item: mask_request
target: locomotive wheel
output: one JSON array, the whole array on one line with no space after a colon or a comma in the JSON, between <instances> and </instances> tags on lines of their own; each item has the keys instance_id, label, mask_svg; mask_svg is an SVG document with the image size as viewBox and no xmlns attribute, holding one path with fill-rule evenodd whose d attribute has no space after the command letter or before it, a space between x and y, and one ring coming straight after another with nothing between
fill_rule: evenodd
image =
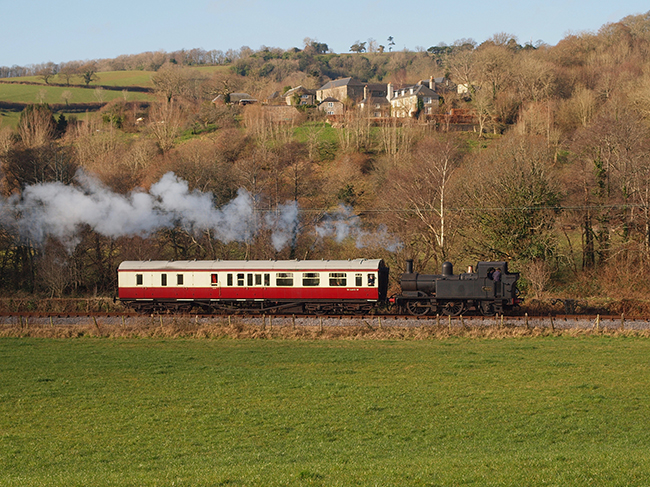
<instances>
[{"instance_id":1,"label":"locomotive wheel","mask_svg":"<svg viewBox=\"0 0 650 487\"><path fill-rule=\"evenodd\" d=\"M480 303L480 311L482 315L487 316L494 316L496 313L494 303L489 301L484 301Z\"/></svg>"},{"instance_id":2,"label":"locomotive wheel","mask_svg":"<svg viewBox=\"0 0 650 487\"><path fill-rule=\"evenodd\" d=\"M449 316L457 316L461 314L464 310L464 305L462 302L458 302L450 301L451 302L446 302L442 308L442 314Z\"/></svg>"},{"instance_id":3,"label":"locomotive wheel","mask_svg":"<svg viewBox=\"0 0 650 487\"><path fill-rule=\"evenodd\" d=\"M418 316L423 316L427 314L431 309L429 303L425 301L408 301L406 305L407 310L411 315Z\"/></svg>"}]
</instances>

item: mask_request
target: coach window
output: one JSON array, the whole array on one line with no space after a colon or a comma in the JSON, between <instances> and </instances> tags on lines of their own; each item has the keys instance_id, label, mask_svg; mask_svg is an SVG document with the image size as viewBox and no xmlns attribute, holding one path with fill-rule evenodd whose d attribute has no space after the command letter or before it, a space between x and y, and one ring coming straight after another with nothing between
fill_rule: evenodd
<instances>
[{"instance_id":1,"label":"coach window","mask_svg":"<svg viewBox=\"0 0 650 487\"><path fill-rule=\"evenodd\" d=\"M279 286L293 286L293 273L277 273L276 278L276 285Z\"/></svg>"},{"instance_id":2,"label":"coach window","mask_svg":"<svg viewBox=\"0 0 650 487\"><path fill-rule=\"evenodd\" d=\"M233 274L229 273L228 275L227 273L227 285L229 286L233 286Z\"/></svg>"},{"instance_id":3,"label":"coach window","mask_svg":"<svg viewBox=\"0 0 650 487\"><path fill-rule=\"evenodd\" d=\"M167 286L167 274L161 274L161 286Z\"/></svg>"},{"instance_id":4,"label":"coach window","mask_svg":"<svg viewBox=\"0 0 650 487\"><path fill-rule=\"evenodd\" d=\"M363 286L363 283L362 274L358 273L356 274L355 275L355 286L359 287Z\"/></svg>"},{"instance_id":5,"label":"coach window","mask_svg":"<svg viewBox=\"0 0 650 487\"><path fill-rule=\"evenodd\" d=\"M368 274L368 286L375 286L376 275L372 273L370 274Z\"/></svg>"},{"instance_id":6,"label":"coach window","mask_svg":"<svg viewBox=\"0 0 650 487\"><path fill-rule=\"evenodd\" d=\"M250 286L248 287L253 286L253 275L254 274L251 273L247 274L247 285Z\"/></svg>"},{"instance_id":7,"label":"coach window","mask_svg":"<svg viewBox=\"0 0 650 487\"><path fill-rule=\"evenodd\" d=\"M346 273L330 273L329 276L329 285L332 286L346 286L347 284Z\"/></svg>"},{"instance_id":8,"label":"coach window","mask_svg":"<svg viewBox=\"0 0 650 487\"><path fill-rule=\"evenodd\" d=\"M318 273L303 273L303 277L302 284L304 286L319 286L320 282L320 274Z\"/></svg>"},{"instance_id":9,"label":"coach window","mask_svg":"<svg viewBox=\"0 0 650 487\"><path fill-rule=\"evenodd\" d=\"M268 273L264 274L264 286L270 286L270 275L271 274Z\"/></svg>"},{"instance_id":10,"label":"coach window","mask_svg":"<svg viewBox=\"0 0 650 487\"><path fill-rule=\"evenodd\" d=\"M244 286L245 282L245 274L243 273L238 273L237 276L237 286Z\"/></svg>"},{"instance_id":11,"label":"coach window","mask_svg":"<svg viewBox=\"0 0 650 487\"><path fill-rule=\"evenodd\" d=\"M255 286L261 286L262 284L262 275L260 274L255 274Z\"/></svg>"},{"instance_id":12,"label":"coach window","mask_svg":"<svg viewBox=\"0 0 650 487\"><path fill-rule=\"evenodd\" d=\"M143 285L143 275L141 274L136 274L136 285L140 286Z\"/></svg>"},{"instance_id":13,"label":"coach window","mask_svg":"<svg viewBox=\"0 0 650 487\"><path fill-rule=\"evenodd\" d=\"M184 283L184 278L183 274L177 274L177 284L178 286L182 286Z\"/></svg>"},{"instance_id":14,"label":"coach window","mask_svg":"<svg viewBox=\"0 0 650 487\"><path fill-rule=\"evenodd\" d=\"M218 274L214 273L212 274L211 275L211 285L213 286L217 286L218 284Z\"/></svg>"}]
</instances>

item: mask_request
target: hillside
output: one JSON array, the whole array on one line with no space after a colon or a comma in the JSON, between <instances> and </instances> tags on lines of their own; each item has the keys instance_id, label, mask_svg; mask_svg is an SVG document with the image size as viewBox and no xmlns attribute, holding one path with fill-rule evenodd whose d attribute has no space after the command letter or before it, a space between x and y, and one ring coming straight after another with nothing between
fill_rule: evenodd
<instances>
[{"instance_id":1,"label":"hillside","mask_svg":"<svg viewBox=\"0 0 650 487\"><path fill-rule=\"evenodd\" d=\"M202 64L189 57L139 55L96 63L87 89L79 87L83 69L72 78L74 86L63 86L65 66L49 67L59 74L7 78L0 83L0 102L34 104L21 113L2 110L0 152L5 215L0 258L2 285L8 292L39 292L53 295L113 292L115 265L122 259L328 258L381 257L398 273L407 257L415 259L418 270L435 271L447 260L461 268L481 260L507 260L513 270L521 271L527 298L560 297L642 300L650 289L641 276L650 269L650 154L650 20L646 14L603 26L599 32L568 36L555 46L520 44L508 35L498 35L478 46L469 42L417 52L333 54L309 46L303 50L251 50ZM340 96L338 115L308 105L293 110L279 94L296 87L316 92L330 80L352 77L359 91ZM83 115L65 110L63 95L67 90ZM409 95L425 88L432 92L403 108ZM233 103L241 92L257 102L249 105ZM226 104L210 103L219 94ZM75 211L79 206L93 208L92 212ZM85 114L83 103L97 111Z\"/></svg>"}]
</instances>

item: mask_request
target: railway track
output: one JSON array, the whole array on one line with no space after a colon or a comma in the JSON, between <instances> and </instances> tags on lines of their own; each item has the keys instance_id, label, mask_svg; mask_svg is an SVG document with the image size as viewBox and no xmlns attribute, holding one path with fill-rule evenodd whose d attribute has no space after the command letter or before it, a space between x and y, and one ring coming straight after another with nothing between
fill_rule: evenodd
<instances>
[{"instance_id":1,"label":"railway track","mask_svg":"<svg viewBox=\"0 0 650 487\"><path fill-rule=\"evenodd\" d=\"M355 315L252 314L202 314L198 313L186 314L159 314L145 315L132 312L0 312L0 325L27 325L32 324L67 325L104 323L109 324L138 324L152 322L163 324L183 322L193 322L197 324L212 324L237 321L255 325L278 324L334 326L347 325L408 326L444 325L479 326L518 326L533 327L537 326L554 328L581 327L625 328L631 326L650 329L650 317L634 316L563 314L500 315L492 316L473 315L447 316L443 315L433 316L394 315L390 314Z\"/></svg>"}]
</instances>

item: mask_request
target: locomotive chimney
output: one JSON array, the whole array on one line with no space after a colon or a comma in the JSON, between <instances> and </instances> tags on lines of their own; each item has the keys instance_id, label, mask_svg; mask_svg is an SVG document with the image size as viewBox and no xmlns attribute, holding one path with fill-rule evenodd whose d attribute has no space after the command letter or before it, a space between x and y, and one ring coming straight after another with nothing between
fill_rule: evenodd
<instances>
[{"instance_id":1,"label":"locomotive chimney","mask_svg":"<svg viewBox=\"0 0 650 487\"><path fill-rule=\"evenodd\" d=\"M412 274L413 272L413 259L407 259L406 262L406 268L405 273Z\"/></svg>"}]
</instances>

